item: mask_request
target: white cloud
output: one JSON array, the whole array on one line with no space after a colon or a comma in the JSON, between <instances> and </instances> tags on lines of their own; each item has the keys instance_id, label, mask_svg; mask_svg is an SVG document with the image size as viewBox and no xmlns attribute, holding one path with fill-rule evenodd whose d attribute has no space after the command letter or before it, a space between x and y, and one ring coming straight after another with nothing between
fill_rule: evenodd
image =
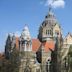
<instances>
[{"instance_id":1,"label":"white cloud","mask_svg":"<svg viewBox=\"0 0 72 72\"><path fill-rule=\"evenodd\" d=\"M64 8L65 4L65 1L63 0L46 0L45 6L46 5L47 6L51 5L53 8L57 8L60 7Z\"/></svg>"}]
</instances>

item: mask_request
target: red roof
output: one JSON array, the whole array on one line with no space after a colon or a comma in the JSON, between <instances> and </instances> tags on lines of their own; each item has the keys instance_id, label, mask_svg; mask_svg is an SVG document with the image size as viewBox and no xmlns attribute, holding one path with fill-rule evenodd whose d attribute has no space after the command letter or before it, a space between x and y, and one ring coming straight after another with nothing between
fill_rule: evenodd
<instances>
[{"instance_id":1,"label":"red roof","mask_svg":"<svg viewBox=\"0 0 72 72\"><path fill-rule=\"evenodd\" d=\"M55 46L54 41L49 41L42 43L38 40L40 39L32 39L32 51L37 52L41 45L43 45L45 49L46 52L50 51L49 50L49 49L54 50ZM19 49L19 38L17 36L16 41L16 48Z\"/></svg>"},{"instance_id":2,"label":"red roof","mask_svg":"<svg viewBox=\"0 0 72 72\"><path fill-rule=\"evenodd\" d=\"M36 50L37 52L41 45L43 45L46 53L47 51L48 53L49 49L54 50L55 46L54 41L49 41L42 43L37 39L32 39L32 50L36 52Z\"/></svg>"},{"instance_id":3,"label":"red roof","mask_svg":"<svg viewBox=\"0 0 72 72\"><path fill-rule=\"evenodd\" d=\"M54 41L48 41L44 43L43 42L44 49L45 47L45 52L47 52L51 49L52 50L54 50L55 46Z\"/></svg>"},{"instance_id":4,"label":"red roof","mask_svg":"<svg viewBox=\"0 0 72 72\"><path fill-rule=\"evenodd\" d=\"M19 49L19 39L20 38L16 37L16 49Z\"/></svg>"},{"instance_id":5,"label":"red roof","mask_svg":"<svg viewBox=\"0 0 72 72\"><path fill-rule=\"evenodd\" d=\"M0 54L0 60L1 60L5 58L4 54Z\"/></svg>"},{"instance_id":6,"label":"red roof","mask_svg":"<svg viewBox=\"0 0 72 72\"><path fill-rule=\"evenodd\" d=\"M39 48L41 44L41 42L37 39L32 39L32 50L36 52Z\"/></svg>"}]
</instances>

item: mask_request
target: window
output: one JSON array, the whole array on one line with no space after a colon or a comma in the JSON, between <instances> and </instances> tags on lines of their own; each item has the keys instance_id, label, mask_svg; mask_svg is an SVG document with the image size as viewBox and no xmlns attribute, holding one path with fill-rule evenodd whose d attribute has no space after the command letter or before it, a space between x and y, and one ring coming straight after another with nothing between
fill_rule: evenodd
<instances>
[{"instance_id":1,"label":"window","mask_svg":"<svg viewBox=\"0 0 72 72\"><path fill-rule=\"evenodd\" d=\"M59 31L55 31L55 35L59 35Z\"/></svg>"},{"instance_id":2,"label":"window","mask_svg":"<svg viewBox=\"0 0 72 72\"><path fill-rule=\"evenodd\" d=\"M52 31L50 29L50 35L52 35Z\"/></svg>"},{"instance_id":3,"label":"window","mask_svg":"<svg viewBox=\"0 0 72 72\"><path fill-rule=\"evenodd\" d=\"M50 30L46 30L46 35L52 35L52 31Z\"/></svg>"},{"instance_id":4,"label":"window","mask_svg":"<svg viewBox=\"0 0 72 72\"><path fill-rule=\"evenodd\" d=\"M59 35L59 32L56 34Z\"/></svg>"},{"instance_id":5,"label":"window","mask_svg":"<svg viewBox=\"0 0 72 72\"><path fill-rule=\"evenodd\" d=\"M48 61L46 63L46 71L49 72L50 70L51 60L49 58Z\"/></svg>"},{"instance_id":6,"label":"window","mask_svg":"<svg viewBox=\"0 0 72 72\"><path fill-rule=\"evenodd\" d=\"M49 36L50 32L48 29L48 34Z\"/></svg>"},{"instance_id":7,"label":"window","mask_svg":"<svg viewBox=\"0 0 72 72\"><path fill-rule=\"evenodd\" d=\"M47 31L49 30L46 30L46 36L48 32Z\"/></svg>"}]
</instances>

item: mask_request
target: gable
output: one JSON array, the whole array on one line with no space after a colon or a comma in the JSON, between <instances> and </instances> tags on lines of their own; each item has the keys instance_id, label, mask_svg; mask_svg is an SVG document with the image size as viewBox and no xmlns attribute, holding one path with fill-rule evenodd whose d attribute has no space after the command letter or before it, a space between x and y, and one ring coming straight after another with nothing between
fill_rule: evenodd
<instances>
[{"instance_id":1,"label":"gable","mask_svg":"<svg viewBox=\"0 0 72 72\"><path fill-rule=\"evenodd\" d=\"M59 24L56 24L53 29L56 30L60 31L60 27Z\"/></svg>"},{"instance_id":2,"label":"gable","mask_svg":"<svg viewBox=\"0 0 72 72\"><path fill-rule=\"evenodd\" d=\"M72 44L72 36L69 32L68 34L65 38L64 40L64 44Z\"/></svg>"}]
</instances>

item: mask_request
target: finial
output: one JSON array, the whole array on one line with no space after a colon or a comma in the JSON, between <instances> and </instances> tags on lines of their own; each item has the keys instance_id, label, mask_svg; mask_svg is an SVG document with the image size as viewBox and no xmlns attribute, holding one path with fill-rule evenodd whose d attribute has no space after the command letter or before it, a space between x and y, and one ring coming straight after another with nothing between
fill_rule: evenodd
<instances>
[{"instance_id":1,"label":"finial","mask_svg":"<svg viewBox=\"0 0 72 72\"><path fill-rule=\"evenodd\" d=\"M51 5L50 4L49 7L49 13L52 9Z\"/></svg>"},{"instance_id":2,"label":"finial","mask_svg":"<svg viewBox=\"0 0 72 72\"><path fill-rule=\"evenodd\" d=\"M27 26L29 25L25 24L23 30L23 31L27 28L29 27Z\"/></svg>"},{"instance_id":3,"label":"finial","mask_svg":"<svg viewBox=\"0 0 72 72\"><path fill-rule=\"evenodd\" d=\"M15 34L14 32L12 38L15 39Z\"/></svg>"},{"instance_id":4,"label":"finial","mask_svg":"<svg viewBox=\"0 0 72 72\"><path fill-rule=\"evenodd\" d=\"M25 26L28 26L26 23Z\"/></svg>"},{"instance_id":5,"label":"finial","mask_svg":"<svg viewBox=\"0 0 72 72\"><path fill-rule=\"evenodd\" d=\"M13 33L13 36L15 36L15 33Z\"/></svg>"}]
</instances>

